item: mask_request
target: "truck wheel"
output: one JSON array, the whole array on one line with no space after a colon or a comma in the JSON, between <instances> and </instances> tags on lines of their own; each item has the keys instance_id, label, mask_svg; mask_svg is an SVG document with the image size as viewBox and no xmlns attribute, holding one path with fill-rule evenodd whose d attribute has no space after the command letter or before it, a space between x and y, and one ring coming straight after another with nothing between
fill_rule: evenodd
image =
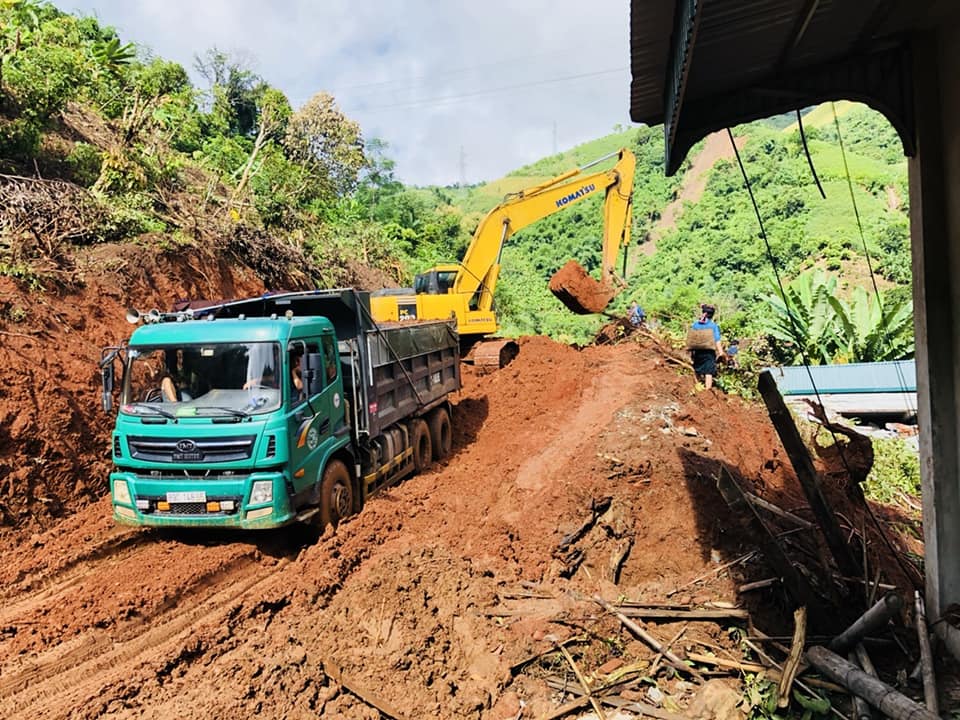
<instances>
[{"instance_id":1,"label":"truck wheel","mask_svg":"<svg viewBox=\"0 0 960 720\"><path fill-rule=\"evenodd\" d=\"M442 407L434 410L429 417L429 427L432 446L432 456L435 461L439 461L449 455L452 449L452 431L450 418L447 409Z\"/></svg>"},{"instance_id":2,"label":"truck wheel","mask_svg":"<svg viewBox=\"0 0 960 720\"><path fill-rule=\"evenodd\" d=\"M328 464L323 473L320 490L320 507L319 520L321 529L330 523L336 528L340 521L352 514L354 509L353 487L349 471L343 462L335 459Z\"/></svg>"},{"instance_id":3,"label":"truck wheel","mask_svg":"<svg viewBox=\"0 0 960 720\"><path fill-rule=\"evenodd\" d=\"M419 473L429 468L432 461L432 446L430 432L427 424L422 418L418 418L412 421L412 441L413 455L415 471Z\"/></svg>"}]
</instances>

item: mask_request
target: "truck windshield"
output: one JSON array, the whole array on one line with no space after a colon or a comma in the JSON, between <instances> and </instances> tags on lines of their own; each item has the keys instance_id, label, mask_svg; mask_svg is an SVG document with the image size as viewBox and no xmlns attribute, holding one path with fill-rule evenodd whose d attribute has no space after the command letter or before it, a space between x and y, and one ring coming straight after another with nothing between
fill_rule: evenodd
<instances>
[{"instance_id":1,"label":"truck windshield","mask_svg":"<svg viewBox=\"0 0 960 720\"><path fill-rule=\"evenodd\" d=\"M212 417L220 415L241 418L249 415L269 412L278 408L282 400L280 344L268 342L181 345L131 346L128 351L121 397L121 411L129 414L164 417Z\"/></svg>"}]
</instances>

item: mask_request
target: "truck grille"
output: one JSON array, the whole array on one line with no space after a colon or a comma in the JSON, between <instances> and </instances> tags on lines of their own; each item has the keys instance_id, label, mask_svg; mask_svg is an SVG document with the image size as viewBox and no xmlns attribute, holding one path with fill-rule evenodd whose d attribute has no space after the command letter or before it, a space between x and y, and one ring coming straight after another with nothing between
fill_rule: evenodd
<instances>
[{"instance_id":1,"label":"truck grille","mask_svg":"<svg viewBox=\"0 0 960 720\"><path fill-rule=\"evenodd\" d=\"M229 462L249 459L252 456L256 435L215 438L161 438L128 436L127 440L132 458L145 461L164 463L183 462Z\"/></svg>"},{"instance_id":2,"label":"truck grille","mask_svg":"<svg viewBox=\"0 0 960 720\"><path fill-rule=\"evenodd\" d=\"M149 501L149 509L144 509L145 512L162 516L175 515L187 516L188 515L209 517L234 515L239 511L243 497L209 497L207 501L214 502L233 501L233 508L229 510L208 511L206 502L170 503L168 510L158 510L158 502L163 501L164 497L146 497L140 496L141 500L145 499Z\"/></svg>"}]
</instances>

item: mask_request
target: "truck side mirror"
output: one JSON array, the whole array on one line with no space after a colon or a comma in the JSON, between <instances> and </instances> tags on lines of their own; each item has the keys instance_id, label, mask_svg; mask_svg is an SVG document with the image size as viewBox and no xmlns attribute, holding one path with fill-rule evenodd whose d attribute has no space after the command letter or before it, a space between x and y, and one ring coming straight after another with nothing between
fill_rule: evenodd
<instances>
[{"instance_id":1,"label":"truck side mirror","mask_svg":"<svg viewBox=\"0 0 960 720\"><path fill-rule=\"evenodd\" d=\"M114 387L114 369L112 360L101 368L102 392L102 404L104 412L109 414L112 409L112 394Z\"/></svg>"},{"instance_id":2,"label":"truck side mirror","mask_svg":"<svg viewBox=\"0 0 960 720\"><path fill-rule=\"evenodd\" d=\"M319 353L308 353L305 357L305 366L303 375L304 379L304 385L309 398L321 392L324 386L323 377L321 371L323 367L323 356Z\"/></svg>"}]
</instances>

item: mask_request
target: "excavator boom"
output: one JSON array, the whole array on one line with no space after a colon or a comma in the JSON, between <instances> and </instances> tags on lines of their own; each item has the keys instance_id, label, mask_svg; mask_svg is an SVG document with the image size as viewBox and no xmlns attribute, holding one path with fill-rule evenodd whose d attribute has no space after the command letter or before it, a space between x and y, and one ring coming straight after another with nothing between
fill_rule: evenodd
<instances>
[{"instance_id":1,"label":"excavator boom","mask_svg":"<svg viewBox=\"0 0 960 720\"><path fill-rule=\"evenodd\" d=\"M371 298L371 308L375 319L382 322L456 317L461 337L470 340L497 333L498 325L493 306L503 247L511 236L534 222L571 207L590 197L604 194L601 280L597 281L574 261L568 262L550 281L551 290L571 311L582 314L601 312L625 283L616 275L615 266L619 251L630 243L635 156L626 148L581 167L573 169L542 183L509 195L482 219L461 262L437 266L417 276L414 289L385 291ZM614 157L618 160L611 169L587 173L591 167Z\"/></svg>"}]
</instances>

